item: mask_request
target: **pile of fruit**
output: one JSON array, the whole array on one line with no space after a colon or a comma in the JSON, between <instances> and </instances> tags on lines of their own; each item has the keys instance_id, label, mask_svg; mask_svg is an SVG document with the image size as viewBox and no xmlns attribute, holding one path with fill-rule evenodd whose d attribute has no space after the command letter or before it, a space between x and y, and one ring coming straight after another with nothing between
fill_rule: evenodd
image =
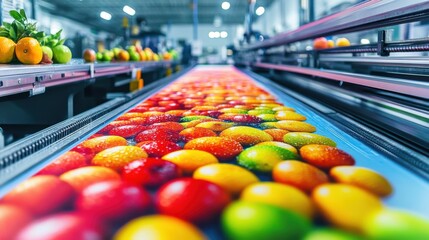
<instances>
[{"instance_id":1,"label":"pile of fruit","mask_svg":"<svg viewBox=\"0 0 429 240\"><path fill-rule=\"evenodd\" d=\"M37 30L36 23L30 22L27 18L25 11L22 8L19 12L15 10L11 10L10 15L15 20L11 23L4 22L2 26L0 26L0 63L4 64L5 63L18 62L24 64L37 64L41 63L48 64L53 62L60 63L68 63L71 59L72 55L70 50L67 46L63 45L65 40L60 37L62 30L61 30L55 34L47 35L43 32Z\"/></svg>"},{"instance_id":2,"label":"pile of fruit","mask_svg":"<svg viewBox=\"0 0 429 240\"><path fill-rule=\"evenodd\" d=\"M99 62L103 62L118 61L122 62L127 61L159 61L164 60L169 61L174 60L178 60L177 51L173 50L158 54L153 52L150 48L146 48L142 49L141 45L132 45L125 49L119 48L114 48L111 50L105 50L96 53L93 49L86 49L83 54L84 60L87 62L93 62L97 60Z\"/></svg>"},{"instance_id":3,"label":"pile of fruit","mask_svg":"<svg viewBox=\"0 0 429 240\"><path fill-rule=\"evenodd\" d=\"M316 240L331 239L429 239L429 222L423 218L404 211L391 209L383 205L382 199L392 193L392 186L382 175L370 169L354 166L355 158L337 147L333 139L314 133L318 131L300 112L277 101L275 97L259 87L246 76L231 68L223 68L194 70L110 123L97 133L51 163L34 176L23 182L3 197L0 203L0 225L7 226L0 231L0 239L74 239L99 239L112 238L118 240L141 239L294 239Z\"/></svg>"},{"instance_id":4,"label":"pile of fruit","mask_svg":"<svg viewBox=\"0 0 429 240\"><path fill-rule=\"evenodd\" d=\"M335 42L331 39L328 40L328 39L324 37L320 37L313 40L313 48L316 50L320 50L328 48L339 47L346 47L351 45L350 41L346 38L342 37L341 38L337 38Z\"/></svg>"}]
</instances>

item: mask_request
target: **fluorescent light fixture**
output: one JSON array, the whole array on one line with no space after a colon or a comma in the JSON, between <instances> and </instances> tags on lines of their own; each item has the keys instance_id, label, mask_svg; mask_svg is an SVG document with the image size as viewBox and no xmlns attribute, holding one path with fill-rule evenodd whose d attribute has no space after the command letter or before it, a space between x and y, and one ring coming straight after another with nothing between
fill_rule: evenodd
<instances>
[{"instance_id":1,"label":"fluorescent light fixture","mask_svg":"<svg viewBox=\"0 0 429 240\"><path fill-rule=\"evenodd\" d=\"M229 34L225 31L221 31L223 32L220 32L220 37L222 38L226 38L228 35Z\"/></svg>"},{"instance_id":2,"label":"fluorescent light fixture","mask_svg":"<svg viewBox=\"0 0 429 240\"><path fill-rule=\"evenodd\" d=\"M106 20L111 20L112 16L111 14L105 11L101 11L100 13L100 17Z\"/></svg>"},{"instance_id":3,"label":"fluorescent light fixture","mask_svg":"<svg viewBox=\"0 0 429 240\"><path fill-rule=\"evenodd\" d=\"M257 14L255 15L262 16L260 15L264 14L265 10L265 8L261 6L257 8L255 12Z\"/></svg>"},{"instance_id":4,"label":"fluorescent light fixture","mask_svg":"<svg viewBox=\"0 0 429 240\"><path fill-rule=\"evenodd\" d=\"M360 40L360 43L363 44L370 44L370 40L368 39L363 38L363 39Z\"/></svg>"},{"instance_id":5,"label":"fluorescent light fixture","mask_svg":"<svg viewBox=\"0 0 429 240\"><path fill-rule=\"evenodd\" d=\"M210 38L214 38L214 32L212 31L211 32L210 31L208 35L209 37Z\"/></svg>"},{"instance_id":6,"label":"fluorescent light fixture","mask_svg":"<svg viewBox=\"0 0 429 240\"><path fill-rule=\"evenodd\" d=\"M220 36L220 32L216 31L215 31L213 35L215 39L216 38L219 38Z\"/></svg>"},{"instance_id":7,"label":"fluorescent light fixture","mask_svg":"<svg viewBox=\"0 0 429 240\"><path fill-rule=\"evenodd\" d=\"M123 8L123 11L129 15L134 16L136 12L133 8L127 5L126 4Z\"/></svg>"},{"instance_id":8,"label":"fluorescent light fixture","mask_svg":"<svg viewBox=\"0 0 429 240\"><path fill-rule=\"evenodd\" d=\"M226 1L224 1L224 3L223 1L221 5L222 9L227 10L230 8L230 3Z\"/></svg>"}]
</instances>

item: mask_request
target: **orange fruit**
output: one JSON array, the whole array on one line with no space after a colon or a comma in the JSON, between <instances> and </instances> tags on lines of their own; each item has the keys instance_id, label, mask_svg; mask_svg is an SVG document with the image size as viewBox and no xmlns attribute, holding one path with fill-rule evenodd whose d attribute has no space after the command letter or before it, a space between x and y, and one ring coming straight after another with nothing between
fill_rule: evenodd
<instances>
[{"instance_id":1,"label":"orange fruit","mask_svg":"<svg viewBox=\"0 0 429 240\"><path fill-rule=\"evenodd\" d=\"M357 232L361 232L367 220L373 213L383 209L383 205L380 199L375 195L365 190L351 185L341 184L324 184L317 187L312 193L312 199L313 201L321 212L324 218L334 225L345 230Z\"/></svg>"},{"instance_id":2,"label":"orange fruit","mask_svg":"<svg viewBox=\"0 0 429 240\"><path fill-rule=\"evenodd\" d=\"M26 37L21 39L20 39L16 45L16 55L19 61L24 64L39 64L41 61L43 56L43 52L40 43L35 39L30 37Z\"/></svg>"},{"instance_id":3,"label":"orange fruit","mask_svg":"<svg viewBox=\"0 0 429 240\"><path fill-rule=\"evenodd\" d=\"M4 64L5 63L10 63L12 60L14 56L16 44L10 39L5 37L0 37L0 63Z\"/></svg>"},{"instance_id":4,"label":"orange fruit","mask_svg":"<svg viewBox=\"0 0 429 240\"><path fill-rule=\"evenodd\" d=\"M124 166L133 161L149 157L148 155L142 148L134 146L117 146L110 148L106 149L96 154L92 160L92 164L95 165L107 167L115 170L120 171Z\"/></svg>"},{"instance_id":5,"label":"orange fruit","mask_svg":"<svg viewBox=\"0 0 429 240\"><path fill-rule=\"evenodd\" d=\"M162 159L169 161L175 164L186 174L191 174L200 167L205 165L214 163L218 163L218 159L212 154L208 152L197 150L192 150L186 149L184 150L180 150L169 153L163 156Z\"/></svg>"},{"instance_id":6,"label":"orange fruit","mask_svg":"<svg viewBox=\"0 0 429 240\"><path fill-rule=\"evenodd\" d=\"M216 184L220 186L229 192L234 195L240 194L243 189L250 184L259 182L257 176L248 170L233 164L210 164L199 168L193 173L193 178L198 179L202 179Z\"/></svg>"},{"instance_id":7,"label":"orange fruit","mask_svg":"<svg viewBox=\"0 0 429 240\"><path fill-rule=\"evenodd\" d=\"M243 145L250 146L248 145L253 145L261 142L272 141L273 137L269 134L259 129L251 127L245 126L235 126L237 127L232 127L225 130L221 132L219 136L224 137L226 137L234 140L238 142Z\"/></svg>"},{"instance_id":8,"label":"orange fruit","mask_svg":"<svg viewBox=\"0 0 429 240\"><path fill-rule=\"evenodd\" d=\"M97 183L102 181L119 180L121 179L120 175L112 169L104 167L96 166L86 166L88 167L83 167L66 172L61 175L60 179L70 184L76 191L80 192L86 187L94 183Z\"/></svg>"},{"instance_id":9,"label":"orange fruit","mask_svg":"<svg viewBox=\"0 0 429 240\"><path fill-rule=\"evenodd\" d=\"M335 44L333 40L328 40L328 48L332 48L336 45Z\"/></svg>"},{"instance_id":10,"label":"orange fruit","mask_svg":"<svg viewBox=\"0 0 429 240\"><path fill-rule=\"evenodd\" d=\"M315 167L303 162L292 160L279 162L273 169L272 174L274 181L285 184L294 186L306 192L310 192L316 187L321 184L328 183L328 178L326 174L322 171Z\"/></svg>"},{"instance_id":11,"label":"orange fruit","mask_svg":"<svg viewBox=\"0 0 429 240\"><path fill-rule=\"evenodd\" d=\"M385 197L391 194L393 190L391 185L388 180L378 173L372 170L365 168L361 167L349 166L339 166L331 169L329 175L336 181L340 183L350 184L369 191L381 197Z\"/></svg>"},{"instance_id":12,"label":"orange fruit","mask_svg":"<svg viewBox=\"0 0 429 240\"><path fill-rule=\"evenodd\" d=\"M324 49L329 47L329 45L328 41L325 37L322 37L314 39L313 44L313 48L316 49Z\"/></svg>"},{"instance_id":13,"label":"orange fruit","mask_svg":"<svg viewBox=\"0 0 429 240\"><path fill-rule=\"evenodd\" d=\"M347 165L354 165L355 161L352 156L345 152L335 147L324 145L314 144L310 144L302 147L299 151L302 159L307 162L317 167L325 169L329 169L336 166Z\"/></svg>"},{"instance_id":14,"label":"orange fruit","mask_svg":"<svg viewBox=\"0 0 429 240\"><path fill-rule=\"evenodd\" d=\"M240 201L246 201L264 203L273 205L289 210L293 211L297 213L310 219L313 217L314 212L314 208L312 203L309 197L305 193L298 189L294 187L272 182L263 182L252 184L245 188L241 194Z\"/></svg>"},{"instance_id":15,"label":"orange fruit","mask_svg":"<svg viewBox=\"0 0 429 240\"><path fill-rule=\"evenodd\" d=\"M127 51L123 50L121 50L118 55L117 59L120 61L128 61L130 59L130 55Z\"/></svg>"},{"instance_id":16,"label":"orange fruit","mask_svg":"<svg viewBox=\"0 0 429 240\"><path fill-rule=\"evenodd\" d=\"M243 149L240 143L232 139L223 137L203 137L199 138L193 139L186 143L183 149L193 149L205 151L210 153L214 155L220 161L229 161L234 159L237 155L241 153Z\"/></svg>"},{"instance_id":17,"label":"orange fruit","mask_svg":"<svg viewBox=\"0 0 429 240\"><path fill-rule=\"evenodd\" d=\"M122 137L118 136L99 136L101 137L97 137L90 139L86 140L80 144L84 147L92 149L94 153L97 153L109 148L117 146L125 146L128 144L126 139Z\"/></svg>"},{"instance_id":18,"label":"orange fruit","mask_svg":"<svg viewBox=\"0 0 429 240\"><path fill-rule=\"evenodd\" d=\"M278 129L274 128L272 129L268 129L262 130L265 132L271 135L272 136L274 141L278 141L282 142L283 140L284 135L289 132L289 131L282 129Z\"/></svg>"}]
</instances>

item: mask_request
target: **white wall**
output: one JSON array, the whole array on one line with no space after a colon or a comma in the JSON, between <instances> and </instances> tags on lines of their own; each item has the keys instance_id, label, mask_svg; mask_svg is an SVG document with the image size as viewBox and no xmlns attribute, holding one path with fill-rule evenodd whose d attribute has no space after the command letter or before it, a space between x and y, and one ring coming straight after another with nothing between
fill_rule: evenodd
<instances>
[{"instance_id":1,"label":"white wall","mask_svg":"<svg viewBox=\"0 0 429 240\"><path fill-rule=\"evenodd\" d=\"M271 36L275 35L281 32L294 30L299 27L299 0L277 0L272 3L268 9L265 9L265 13L257 19L253 26L253 30L259 31L263 34L267 34Z\"/></svg>"}]
</instances>

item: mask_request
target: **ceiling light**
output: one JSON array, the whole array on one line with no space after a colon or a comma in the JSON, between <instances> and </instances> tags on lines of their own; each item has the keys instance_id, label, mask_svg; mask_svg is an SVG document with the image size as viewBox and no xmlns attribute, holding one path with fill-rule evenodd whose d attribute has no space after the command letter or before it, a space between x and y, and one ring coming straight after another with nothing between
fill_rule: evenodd
<instances>
[{"instance_id":1,"label":"ceiling light","mask_svg":"<svg viewBox=\"0 0 429 240\"><path fill-rule=\"evenodd\" d=\"M136 12L133 8L127 5L126 4L123 8L123 11L129 15L134 16Z\"/></svg>"},{"instance_id":2,"label":"ceiling light","mask_svg":"<svg viewBox=\"0 0 429 240\"><path fill-rule=\"evenodd\" d=\"M215 31L213 35L214 37L215 38L219 38L220 36L220 32L216 31L216 33Z\"/></svg>"},{"instance_id":3,"label":"ceiling light","mask_svg":"<svg viewBox=\"0 0 429 240\"><path fill-rule=\"evenodd\" d=\"M212 31L211 32L210 31L208 35L209 37L210 38L214 38L214 32Z\"/></svg>"},{"instance_id":4,"label":"ceiling light","mask_svg":"<svg viewBox=\"0 0 429 240\"><path fill-rule=\"evenodd\" d=\"M363 38L363 39L360 40L360 43L363 44L370 44L370 40L368 39Z\"/></svg>"},{"instance_id":5,"label":"ceiling light","mask_svg":"<svg viewBox=\"0 0 429 240\"><path fill-rule=\"evenodd\" d=\"M105 11L101 11L100 13L100 17L106 20L111 20L112 16L111 14Z\"/></svg>"},{"instance_id":6,"label":"ceiling light","mask_svg":"<svg viewBox=\"0 0 429 240\"><path fill-rule=\"evenodd\" d=\"M264 14L265 10L265 8L261 6L257 8L255 12L257 14L255 15L262 16L260 15Z\"/></svg>"},{"instance_id":7,"label":"ceiling light","mask_svg":"<svg viewBox=\"0 0 429 240\"><path fill-rule=\"evenodd\" d=\"M228 35L229 34L225 31L221 31L223 32L220 32L220 37L222 38L226 38Z\"/></svg>"},{"instance_id":8,"label":"ceiling light","mask_svg":"<svg viewBox=\"0 0 429 240\"><path fill-rule=\"evenodd\" d=\"M226 1L224 1L224 3L223 1L221 5L222 9L227 10L230 8L230 3Z\"/></svg>"}]
</instances>

